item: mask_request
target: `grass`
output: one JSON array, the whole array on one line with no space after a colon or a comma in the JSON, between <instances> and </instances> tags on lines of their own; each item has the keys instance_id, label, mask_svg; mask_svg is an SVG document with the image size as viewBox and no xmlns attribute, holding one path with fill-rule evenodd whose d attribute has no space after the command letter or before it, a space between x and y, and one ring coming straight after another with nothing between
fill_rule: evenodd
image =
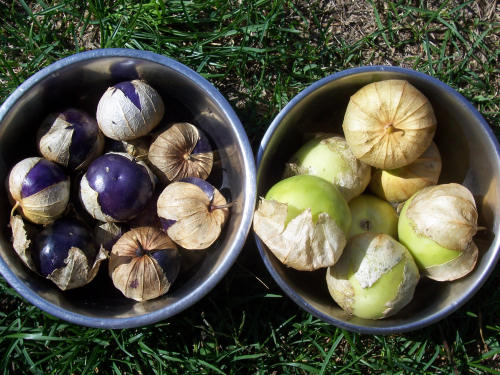
<instances>
[{"instance_id":1,"label":"grass","mask_svg":"<svg viewBox=\"0 0 500 375\"><path fill-rule=\"evenodd\" d=\"M409 67L437 77L463 94L481 112L496 134L500 137L499 14L494 1L387 1L347 2L267 0L239 1L144 1L140 2L92 0L87 2L59 1L0 1L0 99L1 103L24 80L43 67L61 58L83 50L105 47L123 47L148 50L169 56L194 69L207 78L223 93L237 111L255 150L270 121L289 100L312 82L334 72L360 65L387 64ZM149 327L112 331L79 327L51 317L29 304L0 279L0 368L3 374L23 373L44 374L286 374L467 374L500 373L499 273L498 268L475 297L451 316L427 328L407 334L384 336L358 335L326 324L301 310L282 293L264 268L250 236L237 263L219 285L203 300L175 317Z\"/></svg>"}]
</instances>

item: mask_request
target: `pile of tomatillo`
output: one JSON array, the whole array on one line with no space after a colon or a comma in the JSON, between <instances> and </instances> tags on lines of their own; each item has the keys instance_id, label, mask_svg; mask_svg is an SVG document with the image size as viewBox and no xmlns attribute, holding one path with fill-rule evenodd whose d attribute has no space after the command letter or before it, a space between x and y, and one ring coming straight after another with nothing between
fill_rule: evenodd
<instances>
[{"instance_id":1,"label":"pile of tomatillo","mask_svg":"<svg viewBox=\"0 0 500 375\"><path fill-rule=\"evenodd\" d=\"M166 293L181 271L184 255L206 249L214 244L229 216L229 204L219 190L206 180L210 176L217 153L210 139L196 125L186 122L167 123L164 103L158 92L144 80L132 80L118 83L106 90L99 101L95 117L78 108L67 108L49 115L39 126L37 140L39 155L20 160L12 167L7 181L9 198L13 206L10 221L13 247L25 264L33 271L51 280L62 290L77 288L87 284L93 280L104 261L108 259L108 271L115 287L127 297L139 301L156 298Z\"/></svg>"},{"instance_id":2,"label":"pile of tomatillo","mask_svg":"<svg viewBox=\"0 0 500 375\"><path fill-rule=\"evenodd\" d=\"M466 187L458 183L438 184L441 168L441 156L433 139L438 125L430 100L416 88L405 80L385 80L366 85L351 96L342 123L343 134L317 134L296 151L284 168L284 176L261 197L253 221L254 231L276 257L285 265L300 271L313 271L323 269L328 290L334 301L349 314L368 319L381 319L397 313L411 301L421 277L446 282L463 277L473 270L477 260L479 250L473 240L477 230L478 215L473 195Z\"/></svg>"}]
</instances>

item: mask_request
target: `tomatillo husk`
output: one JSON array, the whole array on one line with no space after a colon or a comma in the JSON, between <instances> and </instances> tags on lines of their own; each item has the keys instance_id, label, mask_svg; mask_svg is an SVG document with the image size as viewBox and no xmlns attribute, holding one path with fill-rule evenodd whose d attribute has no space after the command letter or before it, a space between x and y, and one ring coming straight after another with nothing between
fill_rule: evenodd
<instances>
[{"instance_id":1,"label":"tomatillo husk","mask_svg":"<svg viewBox=\"0 0 500 375\"><path fill-rule=\"evenodd\" d=\"M434 141L427 150L411 164L397 169L388 170L374 169L370 183L370 189L381 198L393 203L405 201L422 188L437 184L441 171L442 163L439 151Z\"/></svg>"},{"instance_id":2,"label":"tomatillo husk","mask_svg":"<svg viewBox=\"0 0 500 375\"><path fill-rule=\"evenodd\" d=\"M50 224L64 213L68 204L70 196L70 179L65 173L61 166L46 159L38 157L29 157L18 162L11 170L8 179L8 187L10 195L15 204L12 213L18 208L20 208L23 216L30 221L36 224Z\"/></svg>"},{"instance_id":3,"label":"tomatillo husk","mask_svg":"<svg viewBox=\"0 0 500 375\"><path fill-rule=\"evenodd\" d=\"M293 155L290 161L285 167L285 177L288 177L299 174L306 174L318 176L335 185L343 195L348 202L353 198L361 194L369 184L371 175L371 167L356 158L352 152L344 137L338 136L332 136L320 135L306 143Z\"/></svg>"},{"instance_id":4,"label":"tomatillo husk","mask_svg":"<svg viewBox=\"0 0 500 375\"><path fill-rule=\"evenodd\" d=\"M276 257L286 266L303 271L310 271L335 264L341 256L346 242L346 237L351 224L351 215L347 203L337 188L330 183L319 177L310 175L297 175L280 181L269 190L264 198L260 198L258 207L254 214L253 225L254 231Z\"/></svg>"},{"instance_id":5,"label":"tomatillo husk","mask_svg":"<svg viewBox=\"0 0 500 375\"><path fill-rule=\"evenodd\" d=\"M402 167L411 163L419 157L430 145L436 130L437 121L431 103L424 95L407 81L403 80L386 80L368 84L352 95L347 107L342 125L345 137L354 155L363 162L380 169L392 169Z\"/></svg>"},{"instance_id":6,"label":"tomatillo husk","mask_svg":"<svg viewBox=\"0 0 500 375\"><path fill-rule=\"evenodd\" d=\"M104 137L97 124L96 120L84 111L73 108L69 108L63 111L51 114L45 119L37 134L39 151L44 157L65 167L71 170L80 170L86 167L90 161L102 153L104 146Z\"/></svg>"},{"instance_id":7,"label":"tomatillo husk","mask_svg":"<svg viewBox=\"0 0 500 375\"><path fill-rule=\"evenodd\" d=\"M174 181L178 181L187 177L194 177L205 179L209 176L213 165L213 151L208 139L202 131L192 124L185 122L173 124L153 141L149 149L148 157L150 162L154 167L156 173L163 182Z\"/></svg>"},{"instance_id":8,"label":"tomatillo husk","mask_svg":"<svg viewBox=\"0 0 500 375\"><path fill-rule=\"evenodd\" d=\"M83 222L73 218L66 217L57 220L37 234L34 239L34 247L32 256L38 272L43 276L54 282L61 290L67 290L81 287L91 282L97 274L100 265L103 260L107 258L108 252L103 248L96 245L90 232Z\"/></svg>"},{"instance_id":9,"label":"tomatillo husk","mask_svg":"<svg viewBox=\"0 0 500 375\"><path fill-rule=\"evenodd\" d=\"M419 191L406 202L402 209L398 223L398 234L400 242L404 244L412 254L423 275L438 281L451 281L462 277L471 272L477 261L478 249L474 242L473 238L477 231L477 223L478 215L473 195L466 187L455 183L427 187Z\"/></svg>"},{"instance_id":10,"label":"tomatillo husk","mask_svg":"<svg viewBox=\"0 0 500 375\"><path fill-rule=\"evenodd\" d=\"M114 245L110 254L109 273L116 288L120 290L126 297L139 301L154 299L167 293L179 273L181 263L180 255L174 242L160 229L152 227L139 227L134 228L122 235Z\"/></svg>"},{"instance_id":11,"label":"tomatillo husk","mask_svg":"<svg viewBox=\"0 0 500 375\"><path fill-rule=\"evenodd\" d=\"M348 313L366 319L379 319L394 315L412 300L419 277L418 268L408 250L401 244L386 234L378 234L366 232L355 236L350 239L339 262L327 270L326 279L328 289L333 299Z\"/></svg>"},{"instance_id":12,"label":"tomatillo husk","mask_svg":"<svg viewBox=\"0 0 500 375\"><path fill-rule=\"evenodd\" d=\"M162 99L157 91L151 86L143 80L133 80L118 83L107 89L100 99L97 108L96 116L99 127L106 136L114 140L125 141L141 137L149 133L153 128L157 126L163 117L165 109Z\"/></svg>"},{"instance_id":13,"label":"tomatillo husk","mask_svg":"<svg viewBox=\"0 0 500 375\"><path fill-rule=\"evenodd\" d=\"M157 202L157 212L163 228L174 242L186 249L193 250L199 250L206 249L216 241L229 215L229 205L224 197L217 189L207 182L199 178L191 177L167 185L160 195Z\"/></svg>"}]
</instances>

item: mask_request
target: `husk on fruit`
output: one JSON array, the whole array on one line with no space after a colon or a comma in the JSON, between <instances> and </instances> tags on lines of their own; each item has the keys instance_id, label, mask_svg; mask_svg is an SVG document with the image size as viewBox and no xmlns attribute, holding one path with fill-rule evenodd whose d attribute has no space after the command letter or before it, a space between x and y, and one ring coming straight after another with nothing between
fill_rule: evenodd
<instances>
[{"instance_id":1,"label":"husk on fruit","mask_svg":"<svg viewBox=\"0 0 500 375\"><path fill-rule=\"evenodd\" d=\"M328 289L333 299L348 313L366 319L380 319L393 315L399 311L411 301L419 278L418 268L410 254L406 248L387 234L376 234L367 232L353 237L348 242L343 255L338 262L327 270L326 278Z\"/></svg>"},{"instance_id":2,"label":"husk on fruit","mask_svg":"<svg viewBox=\"0 0 500 375\"><path fill-rule=\"evenodd\" d=\"M418 192L404 204L398 224L398 235L401 242L410 250L421 270L423 275L438 281L451 281L467 275L475 266L478 255L478 249L472 238L477 233L477 223L478 215L473 195L469 190L460 184L451 183L427 187Z\"/></svg>"},{"instance_id":3,"label":"husk on fruit","mask_svg":"<svg viewBox=\"0 0 500 375\"><path fill-rule=\"evenodd\" d=\"M173 124L156 138L149 148L148 158L151 163L156 169L157 174L164 182L171 181L178 181L187 177L197 177L205 180L209 175L212 169L213 163L213 153L207 138L197 127L187 122Z\"/></svg>"},{"instance_id":4,"label":"husk on fruit","mask_svg":"<svg viewBox=\"0 0 500 375\"><path fill-rule=\"evenodd\" d=\"M97 124L96 120L86 113L78 109L70 108L62 112L52 114L47 117L40 128L37 135L39 152L46 158L72 170L78 170L82 169L94 158L102 153L104 146L104 137Z\"/></svg>"},{"instance_id":5,"label":"husk on fruit","mask_svg":"<svg viewBox=\"0 0 500 375\"><path fill-rule=\"evenodd\" d=\"M32 239L36 235L37 231L35 227L26 222L22 219L21 215L12 215L10 218L10 225L12 233L12 241L13 247L16 252L20 258L27 267L33 271L37 272L35 264L32 257L33 245Z\"/></svg>"},{"instance_id":6,"label":"husk on fruit","mask_svg":"<svg viewBox=\"0 0 500 375\"><path fill-rule=\"evenodd\" d=\"M153 227L134 228L122 235L112 248L109 264L109 273L116 288L120 290L126 297L139 301L143 301L153 299L163 295L168 291L178 275L180 267L180 255L174 242L162 231Z\"/></svg>"},{"instance_id":7,"label":"husk on fruit","mask_svg":"<svg viewBox=\"0 0 500 375\"><path fill-rule=\"evenodd\" d=\"M412 163L403 167L391 170L374 169L370 183L370 189L381 198L393 203L407 200L415 193L425 187L437 184L441 171L442 164L440 154L436 145L433 141L430 147L419 157Z\"/></svg>"},{"instance_id":8,"label":"husk on fruit","mask_svg":"<svg viewBox=\"0 0 500 375\"><path fill-rule=\"evenodd\" d=\"M253 227L255 232L277 258L288 267L303 271L310 271L330 266L336 263L341 256L346 243L346 234L327 213L320 213L314 223L310 208L305 210L286 224L288 208L287 204L261 198L257 209L254 214Z\"/></svg>"},{"instance_id":9,"label":"husk on fruit","mask_svg":"<svg viewBox=\"0 0 500 375\"><path fill-rule=\"evenodd\" d=\"M82 250L76 247L71 247L67 257L65 260L65 267L59 268L46 277L53 282L62 290L68 290L84 286L92 281L96 276L102 261L108 258L108 251L101 247L98 251L97 255L93 263L89 263L86 256Z\"/></svg>"},{"instance_id":10,"label":"husk on fruit","mask_svg":"<svg viewBox=\"0 0 500 375\"><path fill-rule=\"evenodd\" d=\"M323 178L336 186L347 201L361 194L370 182L371 172L371 167L356 158L350 149L344 137L322 135L309 141L300 148L292 157L290 161L285 167L285 177L301 174L305 174L314 175Z\"/></svg>"},{"instance_id":11,"label":"husk on fruit","mask_svg":"<svg viewBox=\"0 0 500 375\"><path fill-rule=\"evenodd\" d=\"M70 182L69 177L65 176L60 166L43 158L37 157L32 157L21 160L13 167L8 178L8 183L10 196L15 204L13 212L19 207L24 217L30 221L37 224L50 224L65 212L70 196ZM49 184L35 193L26 196L22 195L24 186L34 186L37 182L37 176L31 176L30 172L42 164L43 180ZM48 177L53 170L52 177ZM54 179L53 183L49 180Z\"/></svg>"},{"instance_id":12,"label":"husk on fruit","mask_svg":"<svg viewBox=\"0 0 500 375\"><path fill-rule=\"evenodd\" d=\"M108 253L104 248L96 246L95 242L86 225L78 219L67 216L65 218L59 219L36 234L33 240L34 246L32 253L32 258L36 266L38 273L52 281L62 290L67 290L77 288L85 285L92 281L96 275L102 261L107 258Z\"/></svg>"},{"instance_id":13,"label":"husk on fruit","mask_svg":"<svg viewBox=\"0 0 500 375\"><path fill-rule=\"evenodd\" d=\"M115 140L125 141L141 137L147 134L155 127L156 127L163 117L165 108L162 99L156 90L143 80L133 80L119 83L113 86L108 88L99 101L96 114L97 122L102 132L108 137Z\"/></svg>"},{"instance_id":14,"label":"husk on fruit","mask_svg":"<svg viewBox=\"0 0 500 375\"><path fill-rule=\"evenodd\" d=\"M224 225L229 215L228 205L223 195L216 189L205 181L200 179L192 178L195 183L180 181L169 184L160 195L157 202L157 211L161 221L165 224L166 232L174 242L186 249L193 250L202 250L212 245L219 236Z\"/></svg>"},{"instance_id":15,"label":"husk on fruit","mask_svg":"<svg viewBox=\"0 0 500 375\"><path fill-rule=\"evenodd\" d=\"M429 147L435 132L437 123L432 106L427 98L418 90L408 82L403 80L386 80L369 84L363 87L352 96L347 107L342 127L347 141L354 155L363 162L380 169L394 169L410 164L415 160Z\"/></svg>"},{"instance_id":16,"label":"husk on fruit","mask_svg":"<svg viewBox=\"0 0 500 375\"><path fill-rule=\"evenodd\" d=\"M265 198L261 198L257 209L254 214L253 227L255 232L279 260L287 266L300 270L312 270L333 265L340 257L346 242L346 237L351 224L351 214L348 204L338 189L332 184L319 177L310 175L296 175L277 182L266 193Z\"/></svg>"}]
</instances>

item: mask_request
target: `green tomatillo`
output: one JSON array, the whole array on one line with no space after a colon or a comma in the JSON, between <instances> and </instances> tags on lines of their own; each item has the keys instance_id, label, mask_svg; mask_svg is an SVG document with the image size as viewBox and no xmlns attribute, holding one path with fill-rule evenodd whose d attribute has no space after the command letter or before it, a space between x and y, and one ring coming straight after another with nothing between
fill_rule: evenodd
<instances>
[{"instance_id":1,"label":"green tomatillo","mask_svg":"<svg viewBox=\"0 0 500 375\"><path fill-rule=\"evenodd\" d=\"M297 175L280 181L269 190L265 197L260 199L259 206L254 215L253 228L259 237L282 263L298 270L313 270L334 265L341 255L346 242L346 235L349 230L351 222L351 214L346 201L336 187L323 179L319 177L308 175Z\"/></svg>"},{"instance_id":2,"label":"green tomatillo","mask_svg":"<svg viewBox=\"0 0 500 375\"><path fill-rule=\"evenodd\" d=\"M406 246L412 254L423 275L438 281L451 281L467 275L475 266L479 251L472 238L477 230L477 221L478 215L473 195L469 190L460 184L451 183L427 187L421 190L411 197L403 206L398 223L398 234L400 242Z\"/></svg>"},{"instance_id":3,"label":"green tomatillo","mask_svg":"<svg viewBox=\"0 0 500 375\"><path fill-rule=\"evenodd\" d=\"M387 234L378 234L366 232L350 239L339 262L327 270L326 278L328 289L332 297L340 306L345 311L355 316L367 319L381 319L397 313L412 300L415 289L419 279L419 271L412 257L406 248Z\"/></svg>"},{"instance_id":4,"label":"green tomatillo","mask_svg":"<svg viewBox=\"0 0 500 375\"><path fill-rule=\"evenodd\" d=\"M306 174L318 176L335 185L347 201L361 194L370 182L371 172L370 166L356 159L345 139L340 136L318 135L317 137L304 144L292 157L289 163L286 163L285 176L291 176L301 174Z\"/></svg>"}]
</instances>

